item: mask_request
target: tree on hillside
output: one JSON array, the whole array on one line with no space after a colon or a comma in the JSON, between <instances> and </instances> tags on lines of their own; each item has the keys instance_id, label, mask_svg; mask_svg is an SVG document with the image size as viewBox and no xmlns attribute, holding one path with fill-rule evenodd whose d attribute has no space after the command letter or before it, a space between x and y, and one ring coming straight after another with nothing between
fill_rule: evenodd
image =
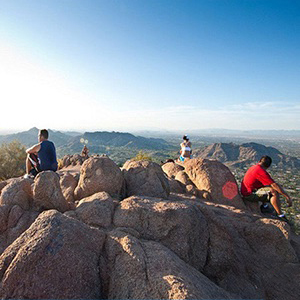
<instances>
[{"instance_id":1,"label":"tree on hillside","mask_svg":"<svg viewBox=\"0 0 300 300\"><path fill-rule=\"evenodd\" d=\"M133 158L131 159L134 160L138 161L143 160L147 160L152 161L152 157L148 154L145 152L141 150L140 150L137 155Z\"/></svg>"},{"instance_id":2,"label":"tree on hillside","mask_svg":"<svg viewBox=\"0 0 300 300\"><path fill-rule=\"evenodd\" d=\"M5 143L0 146L0 180L5 180L13 177L17 177L22 175L25 171L25 166L26 156L25 148L21 143L17 141L14 141L10 143Z\"/></svg>"}]
</instances>

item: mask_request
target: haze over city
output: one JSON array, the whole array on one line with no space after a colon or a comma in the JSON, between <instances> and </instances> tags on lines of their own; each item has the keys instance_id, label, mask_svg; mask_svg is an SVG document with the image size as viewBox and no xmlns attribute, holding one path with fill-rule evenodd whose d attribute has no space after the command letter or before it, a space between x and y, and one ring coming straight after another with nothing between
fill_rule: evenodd
<instances>
[{"instance_id":1,"label":"haze over city","mask_svg":"<svg viewBox=\"0 0 300 300\"><path fill-rule=\"evenodd\" d=\"M0 132L26 130L32 127L66 130L117 130L121 131L144 130L190 130L212 128L240 129L299 130L300 88L298 81L300 70L300 13L300 1L128 1L26 0L0 1L0 88L1 107Z\"/></svg>"}]
</instances>

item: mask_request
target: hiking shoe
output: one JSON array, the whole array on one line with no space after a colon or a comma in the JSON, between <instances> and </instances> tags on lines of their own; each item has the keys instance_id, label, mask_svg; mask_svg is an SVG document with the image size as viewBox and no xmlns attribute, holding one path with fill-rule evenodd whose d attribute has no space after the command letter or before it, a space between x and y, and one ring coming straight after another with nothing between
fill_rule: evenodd
<instances>
[{"instance_id":1,"label":"hiking shoe","mask_svg":"<svg viewBox=\"0 0 300 300\"><path fill-rule=\"evenodd\" d=\"M269 204L267 207L264 207L263 203L260 207L260 209L261 213L266 214L272 214L274 211L273 206L272 208Z\"/></svg>"},{"instance_id":2,"label":"hiking shoe","mask_svg":"<svg viewBox=\"0 0 300 300\"><path fill-rule=\"evenodd\" d=\"M289 220L287 219L285 215L281 217L278 216L278 219L287 223L290 224Z\"/></svg>"},{"instance_id":3,"label":"hiking shoe","mask_svg":"<svg viewBox=\"0 0 300 300\"><path fill-rule=\"evenodd\" d=\"M25 174L23 177L23 178L28 179L34 179L34 176L30 174Z\"/></svg>"}]
</instances>

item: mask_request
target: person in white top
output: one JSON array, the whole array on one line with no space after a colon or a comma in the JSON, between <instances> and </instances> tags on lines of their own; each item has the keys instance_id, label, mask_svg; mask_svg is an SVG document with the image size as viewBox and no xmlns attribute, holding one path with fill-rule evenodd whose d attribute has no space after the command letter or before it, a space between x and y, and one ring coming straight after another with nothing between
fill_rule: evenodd
<instances>
[{"instance_id":1,"label":"person in white top","mask_svg":"<svg viewBox=\"0 0 300 300\"><path fill-rule=\"evenodd\" d=\"M180 145L181 147L179 160L182 162L186 159L190 159L192 155L192 150L191 148L192 144L189 140L188 134L183 136L183 141Z\"/></svg>"}]
</instances>

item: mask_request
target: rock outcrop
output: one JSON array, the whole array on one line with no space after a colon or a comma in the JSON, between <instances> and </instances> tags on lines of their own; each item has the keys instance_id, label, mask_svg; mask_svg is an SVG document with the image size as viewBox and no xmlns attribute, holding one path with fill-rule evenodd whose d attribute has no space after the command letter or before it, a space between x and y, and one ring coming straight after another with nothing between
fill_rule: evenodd
<instances>
[{"instance_id":1,"label":"rock outcrop","mask_svg":"<svg viewBox=\"0 0 300 300\"><path fill-rule=\"evenodd\" d=\"M100 192L105 192L109 193L113 197L120 197L122 194L122 190L124 183L124 179L122 173L120 169L112 160L105 156L103 157L92 157L86 160L83 164L80 170L80 177L79 182L74 192L75 199L79 200L85 197L91 196L95 193Z\"/></svg>"},{"instance_id":2,"label":"rock outcrop","mask_svg":"<svg viewBox=\"0 0 300 300\"><path fill-rule=\"evenodd\" d=\"M17 205L24 209L24 210L28 210L32 204L33 195L31 185L33 184L33 180L29 179L19 178L17 178L10 181L10 182L5 185L1 192L0 201L0 205Z\"/></svg>"},{"instance_id":3,"label":"rock outcrop","mask_svg":"<svg viewBox=\"0 0 300 300\"><path fill-rule=\"evenodd\" d=\"M40 210L51 209L56 209L61 212L65 212L69 209L69 205L67 201L64 197L62 193L60 185L59 176L57 173L50 171L45 171L40 173L36 176L33 191L33 204L36 208Z\"/></svg>"},{"instance_id":4,"label":"rock outcrop","mask_svg":"<svg viewBox=\"0 0 300 300\"><path fill-rule=\"evenodd\" d=\"M37 217L39 213L34 211L27 211L23 210L20 206L16 205L1 205L0 208L0 254L11 244L26 230L27 230Z\"/></svg>"},{"instance_id":5,"label":"rock outcrop","mask_svg":"<svg viewBox=\"0 0 300 300\"><path fill-rule=\"evenodd\" d=\"M198 158L196 159L191 159L185 163L185 171L196 187L200 190L208 192L213 200L218 203L224 204L231 205L236 207L245 209L245 205L239 193L237 183L233 175L227 167L221 163L215 160L210 160Z\"/></svg>"},{"instance_id":6,"label":"rock outcrop","mask_svg":"<svg viewBox=\"0 0 300 300\"><path fill-rule=\"evenodd\" d=\"M101 298L99 271L99 258L102 246L105 240L105 235L101 230L92 229L86 225L76 220L64 216L58 212L50 210L41 214L26 232L22 234L19 238L6 249L0 258L0 277L1 283L0 294L1 298L38 299L92 299Z\"/></svg>"},{"instance_id":7,"label":"rock outcrop","mask_svg":"<svg viewBox=\"0 0 300 300\"><path fill-rule=\"evenodd\" d=\"M300 299L300 238L293 233L289 225L282 221L265 217L248 209L236 194L236 184L230 171L219 162L197 159L192 159L184 164L185 170L177 172L175 178L167 177L157 164L143 161L127 162L122 171L106 157L97 157L86 161L83 165L78 186L81 201L69 202L64 198L72 195L74 180L61 170L61 183L58 175L50 171L39 174L35 180L14 179L2 185L0 208L0 297L4 299L262 299L267 300L280 299L289 300ZM174 192L174 181L186 190L184 194ZM121 198L124 176L126 181L126 192L129 197ZM169 181L173 192L169 194ZM111 182L105 181L107 173ZM70 203L74 205L74 209L70 210Z\"/></svg>"},{"instance_id":8,"label":"rock outcrop","mask_svg":"<svg viewBox=\"0 0 300 300\"><path fill-rule=\"evenodd\" d=\"M106 245L106 252L108 253L109 265L111 272L109 279L108 289L107 293L109 299L231 299L230 294L212 282L207 278L192 267L186 264L170 250L159 243L152 241L143 241L119 230L114 230L109 234Z\"/></svg>"},{"instance_id":9,"label":"rock outcrop","mask_svg":"<svg viewBox=\"0 0 300 300\"><path fill-rule=\"evenodd\" d=\"M199 209L191 203L183 202L163 201L159 199L147 197L139 197L133 196L122 201L115 211L114 220L115 227L128 227L138 231L143 239L159 241L170 249L182 259L197 268L202 269L205 263L207 254L208 234L206 221L203 215Z\"/></svg>"},{"instance_id":10,"label":"rock outcrop","mask_svg":"<svg viewBox=\"0 0 300 300\"><path fill-rule=\"evenodd\" d=\"M102 227L107 228L111 226L112 222L113 213L114 213L115 204L113 200L108 193L104 192L99 192L91 196L83 199L78 203L76 210L70 213L69 212L70 216L74 217L91 226L96 227Z\"/></svg>"},{"instance_id":11,"label":"rock outcrop","mask_svg":"<svg viewBox=\"0 0 300 300\"><path fill-rule=\"evenodd\" d=\"M83 163L86 159L79 154L74 154L72 155L65 155L62 159L62 163L61 168L68 168L70 166L82 165Z\"/></svg>"},{"instance_id":12,"label":"rock outcrop","mask_svg":"<svg viewBox=\"0 0 300 300\"><path fill-rule=\"evenodd\" d=\"M61 174L60 179L60 184L63 195L65 199L69 202L73 202L75 201L74 196L74 192L79 180L79 175L76 174L74 175L69 172L65 172Z\"/></svg>"},{"instance_id":13,"label":"rock outcrop","mask_svg":"<svg viewBox=\"0 0 300 300\"><path fill-rule=\"evenodd\" d=\"M176 174L181 171L185 168L179 165L174 162L168 162L162 165L162 169L166 174L167 176L171 178L175 178Z\"/></svg>"},{"instance_id":14,"label":"rock outcrop","mask_svg":"<svg viewBox=\"0 0 300 300\"><path fill-rule=\"evenodd\" d=\"M153 162L145 160L143 161L138 161L130 160L125 163L122 169L124 175L126 186L126 196L138 195L142 195L146 196L164 198L168 198L170 191L169 183L167 178L159 165Z\"/></svg>"},{"instance_id":15,"label":"rock outcrop","mask_svg":"<svg viewBox=\"0 0 300 300\"><path fill-rule=\"evenodd\" d=\"M183 170L181 171L180 171L176 174L175 179L183 184L187 186L187 185L191 185L193 184L192 182L185 171Z\"/></svg>"}]
</instances>

